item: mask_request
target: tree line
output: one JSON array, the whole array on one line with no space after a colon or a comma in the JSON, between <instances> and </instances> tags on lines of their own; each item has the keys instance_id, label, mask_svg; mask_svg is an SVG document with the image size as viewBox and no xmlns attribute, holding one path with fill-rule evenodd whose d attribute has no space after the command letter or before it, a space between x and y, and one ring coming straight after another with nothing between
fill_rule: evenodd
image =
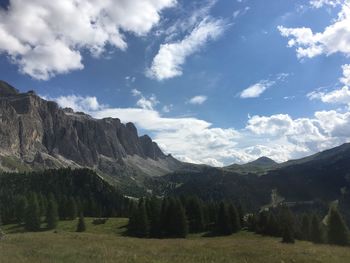
<instances>
[{"instance_id":1,"label":"tree line","mask_svg":"<svg viewBox=\"0 0 350 263\"><path fill-rule=\"evenodd\" d=\"M258 234L282 238L282 242L287 243L294 243L295 239L310 241L316 243L326 243L346 246L350 244L349 229L342 215L335 206L330 207L328 215L323 221L318 214L314 213L295 214L287 207L282 206L275 209L254 214L246 214L240 204L236 204L224 201L218 202L204 202L196 197L185 197L177 198L173 197L159 198L153 197L151 198L141 198L138 202L134 202L131 206L128 228L128 234L132 236L147 238L184 238L190 233L199 233L206 232L206 235L216 236L225 235L230 235L238 232L243 229L254 232Z\"/></svg>"},{"instance_id":2,"label":"tree line","mask_svg":"<svg viewBox=\"0 0 350 263\"><path fill-rule=\"evenodd\" d=\"M88 169L77 169L73 170L69 169L48 170L40 172L22 173L0 174L0 219L4 224L15 223L23 223L29 209L41 217L45 217L48 211L53 209L52 206L57 207L57 212L59 219L64 220L76 218L80 212L87 216L99 217L128 216L129 206L129 199L125 198L114 186L112 186L99 177L96 173Z\"/></svg>"},{"instance_id":3,"label":"tree line","mask_svg":"<svg viewBox=\"0 0 350 263\"><path fill-rule=\"evenodd\" d=\"M257 214L250 214L246 219L246 223L247 229L259 234L277 237L282 237L282 242L287 243L294 243L295 239L309 241L318 244L325 243L345 246L350 245L350 236L349 229L343 217L336 207L332 206L329 210L328 215L322 220L320 216L316 213L305 213L300 215L292 213L291 210L286 207L281 207L273 210L263 211Z\"/></svg>"},{"instance_id":4,"label":"tree line","mask_svg":"<svg viewBox=\"0 0 350 263\"><path fill-rule=\"evenodd\" d=\"M244 214L241 205L237 206L230 202L204 202L197 197L192 196L179 198L173 197L169 197L161 199L155 197L147 198L142 198L131 206L128 228L128 234L132 236L141 237L164 238L185 238L190 233L208 232L212 235L228 235L237 232L241 229Z\"/></svg>"}]
</instances>

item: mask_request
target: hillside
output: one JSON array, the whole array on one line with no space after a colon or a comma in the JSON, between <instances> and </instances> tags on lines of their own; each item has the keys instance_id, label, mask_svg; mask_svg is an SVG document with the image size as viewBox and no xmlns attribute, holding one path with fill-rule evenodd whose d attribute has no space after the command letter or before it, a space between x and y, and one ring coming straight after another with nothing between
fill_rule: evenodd
<instances>
[{"instance_id":1,"label":"hillside","mask_svg":"<svg viewBox=\"0 0 350 263\"><path fill-rule=\"evenodd\" d=\"M242 174L259 174L257 175L263 174L267 171L272 169L278 165L278 163L271 159L267 157L261 157L251 162L249 162L245 164L234 164L224 167L224 169L234 172Z\"/></svg>"},{"instance_id":2,"label":"hillside","mask_svg":"<svg viewBox=\"0 0 350 263\"><path fill-rule=\"evenodd\" d=\"M343 208L344 213L348 214L348 220L350 220L349 208L350 192L350 144L345 144L340 146L299 160L295 160L280 164L273 164L273 166L265 166L264 173L257 172L251 169L246 177L236 169L218 168L210 168L194 172L176 172L159 178L149 179L149 184L153 185L158 194L172 195L191 194L197 195L206 200L215 199L213 200L230 199L241 202L249 209L256 209L270 203L272 190L275 190L287 203L320 201L327 205L327 203L338 200ZM242 167L252 167L250 163Z\"/></svg>"}]
</instances>

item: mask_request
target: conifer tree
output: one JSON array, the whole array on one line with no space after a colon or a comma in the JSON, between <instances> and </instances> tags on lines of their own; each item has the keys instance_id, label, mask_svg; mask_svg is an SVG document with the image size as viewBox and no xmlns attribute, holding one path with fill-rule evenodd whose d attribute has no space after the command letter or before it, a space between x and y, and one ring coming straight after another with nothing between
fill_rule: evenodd
<instances>
[{"instance_id":1,"label":"conifer tree","mask_svg":"<svg viewBox=\"0 0 350 263\"><path fill-rule=\"evenodd\" d=\"M38 201L40 212L40 216L46 216L47 202L47 201L46 197L42 194L40 193L38 196Z\"/></svg>"},{"instance_id":2,"label":"conifer tree","mask_svg":"<svg viewBox=\"0 0 350 263\"><path fill-rule=\"evenodd\" d=\"M330 209L330 210L328 222L328 241L330 244L343 245L341 246L349 245L349 231L347 226L344 220L338 210L334 207Z\"/></svg>"},{"instance_id":3,"label":"conifer tree","mask_svg":"<svg viewBox=\"0 0 350 263\"><path fill-rule=\"evenodd\" d=\"M165 219L166 217L168 221L166 223L165 228L165 232L166 236L171 237L180 238L184 238L187 236L188 232L188 224L186 214L181 202L177 199L175 199L171 198L170 200L169 198L169 203L166 210L166 214Z\"/></svg>"},{"instance_id":4,"label":"conifer tree","mask_svg":"<svg viewBox=\"0 0 350 263\"><path fill-rule=\"evenodd\" d=\"M85 232L86 230L86 226L84 217L83 213L80 213L80 214L77 226L76 232Z\"/></svg>"},{"instance_id":5,"label":"conifer tree","mask_svg":"<svg viewBox=\"0 0 350 263\"><path fill-rule=\"evenodd\" d=\"M285 225L283 230L282 243L295 243L293 230L291 226L287 225Z\"/></svg>"},{"instance_id":6,"label":"conifer tree","mask_svg":"<svg viewBox=\"0 0 350 263\"><path fill-rule=\"evenodd\" d=\"M257 219L255 214L250 214L249 216L248 214L247 221L247 225L248 231L255 232L256 232L257 226Z\"/></svg>"},{"instance_id":7,"label":"conifer tree","mask_svg":"<svg viewBox=\"0 0 350 263\"><path fill-rule=\"evenodd\" d=\"M140 237L147 237L149 234L149 223L146 209L144 200L142 199L140 199L140 201L138 205L136 217L136 223L135 236Z\"/></svg>"},{"instance_id":8,"label":"conifer tree","mask_svg":"<svg viewBox=\"0 0 350 263\"><path fill-rule=\"evenodd\" d=\"M323 232L321 224L319 217L315 214L312 217L311 223L311 227L310 240L311 241L316 244L323 243Z\"/></svg>"},{"instance_id":9,"label":"conifer tree","mask_svg":"<svg viewBox=\"0 0 350 263\"><path fill-rule=\"evenodd\" d=\"M146 201L147 213L148 216L150 229L149 230L150 237L160 237L161 235L161 205L160 201L156 197L152 197L152 198Z\"/></svg>"},{"instance_id":10,"label":"conifer tree","mask_svg":"<svg viewBox=\"0 0 350 263\"><path fill-rule=\"evenodd\" d=\"M219 208L216 226L217 228L217 233L220 235L228 235L232 234L232 227L230 217L228 212L227 205L223 202L221 202L219 206Z\"/></svg>"},{"instance_id":11,"label":"conifer tree","mask_svg":"<svg viewBox=\"0 0 350 263\"><path fill-rule=\"evenodd\" d=\"M46 219L48 229L54 229L57 227L58 223L58 209L56 201L53 195L50 195L48 202L47 212Z\"/></svg>"},{"instance_id":12,"label":"conifer tree","mask_svg":"<svg viewBox=\"0 0 350 263\"><path fill-rule=\"evenodd\" d=\"M73 197L71 197L67 200L66 207L66 211L67 217L69 220L73 220L76 219L77 215L77 208L75 200Z\"/></svg>"},{"instance_id":13,"label":"conifer tree","mask_svg":"<svg viewBox=\"0 0 350 263\"><path fill-rule=\"evenodd\" d=\"M25 219L25 228L30 231L38 231L40 228L40 210L38 202L37 196L34 192L30 197L28 203Z\"/></svg>"},{"instance_id":14,"label":"conifer tree","mask_svg":"<svg viewBox=\"0 0 350 263\"><path fill-rule=\"evenodd\" d=\"M22 224L20 223L24 222L27 206L28 205L27 200L24 196L22 196L18 198L16 202L15 214L16 218L18 224Z\"/></svg>"},{"instance_id":15,"label":"conifer tree","mask_svg":"<svg viewBox=\"0 0 350 263\"><path fill-rule=\"evenodd\" d=\"M310 218L310 216L306 214L305 213L302 217L301 228L302 240L311 240L312 221Z\"/></svg>"},{"instance_id":16,"label":"conifer tree","mask_svg":"<svg viewBox=\"0 0 350 263\"><path fill-rule=\"evenodd\" d=\"M161 236L167 236L168 234L168 223L170 219L169 209L169 200L168 198L164 198L162 202L161 211L161 220L160 224L161 228Z\"/></svg>"},{"instance_id":17,"label":"conifer tree","mask_svg":"<svg viewBox=\"0 0 350 263\"><path fill-rule=\"evenodd\" d=\"M285 207L283 207L281 212L280 221L281 219L280 224L282 231L282 242L285 243L293 243L295 242L294 238L295 232L295 226L294 217L289 208Z\"/></svg>"},{"instance_id":18,"label":"conifer tree","mask_svg":"<svg viewBox=\"0 0 350 263\"><path fill-rule=\"evenodd\" d=\"M280 236L280 231L279 227L278 222L274 213L270 212L268 215L267 225L265 229L265 234L272 236Z\"/></svg>"},{"instance_id":19,"label":"conifer tree","mask_svg":"<svg viewBox=\"0 0 350 263\"><path fill-rule=\"evenodd\" d=\"M241 203L239 203L237 207L237 209L239 216L240 222L240 226L241 228L245 227L244 216L245 214L244 209Z\"/></svg>"},{"instance_id":20,"label":"conifer tree","mask_svg":"<svg viewBox=\"0 0 350 263\"><path fill-rule=\"evenodd\" d=\"M189 231L193 233L197 233L203 231L204 229L204 220L203 209L202 205L200 201L197 197L191 197L187 199L186 204L186 214L188 219L189 225Z\"/></svg>"},{"instance_id":21,"label":"conifer tree","mask_svg":"<svg viewBox=\"0 0 350 263\"><path fill-rule=\"evenodd\" d=\"M230 203L228 207L228 213L230 218L230 222L231 228L232 233L237 233L241 228L239 214L235 206L231 203Z\"/></svg>"},{"instance_id":22,"label":"conifer tree","mask_svg":"<svg viewBox=\"0 0 350 263\"><path fill-rule=\"evenodd\" d=\"M256 227L256 233L260 234L264 234L266 233L266 229L268 222L268 213L267 211L263 211L259 213L257 222Z\"/></svg>"}]
</instances>

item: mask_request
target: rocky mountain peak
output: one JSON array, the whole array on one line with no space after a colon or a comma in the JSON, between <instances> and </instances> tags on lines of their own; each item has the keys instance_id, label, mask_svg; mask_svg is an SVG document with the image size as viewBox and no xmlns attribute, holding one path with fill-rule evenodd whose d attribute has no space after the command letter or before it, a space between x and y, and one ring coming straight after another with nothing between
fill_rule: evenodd
<instances>
[{"instance_id":1,"label":"rocky mountain peak","mask_svg":"<svg viewBox=\"0 0 350 263\"><path fill-rule=\"evenodd\" d=\"M19 94L19 91L15 88L11 86L11 85L4 81L0 80L0 97L5 97L14 96Z\"/></svg>"},{"instance_id":2,"label":"rocky mountain peak","mask_svg":"<svg viewBox=\"0 0 350 263\"><path fill-rule=\"evenodd\" d=\"M167 171L170 160L172 167L179 162L173 158L167 157L150 137L146 135L139 137L135 125L131 122L124 124L117 118L96 119L84 113L75 112L71 109L62 109L55 102L47 101L37 96L34 92L20 93L13 87L5 82L0 82L0 169L2 157L11 156L33 167L52 168L67 166L88 167L95 168L111 175L123 170L123 172L136 169L127 167L131 159L136 160L140 168L144 166L161 167L163 171ZM148 167L148 171L155 171L155 169Z\"/></svg>"}]
</instances>

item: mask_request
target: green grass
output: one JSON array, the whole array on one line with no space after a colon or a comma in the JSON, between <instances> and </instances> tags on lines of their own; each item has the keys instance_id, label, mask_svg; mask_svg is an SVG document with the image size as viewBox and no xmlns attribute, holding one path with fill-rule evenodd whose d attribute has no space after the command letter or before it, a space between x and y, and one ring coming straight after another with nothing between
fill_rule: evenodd
<instances>
[{"instance_id":1,"label":"green grass","mask_svg":"<svg viewBox=\"0 0 350 263\"><path fill-rule=\"evenodd\" d=\"M326 245L315 245L308 242L297 242L293 245L282 244L278 238L263 237L251 233L243 232L227 237L204 238L199 235L192 235L187 239L140 239L121 236L128 219L111 219L104 225L91 225L92 219L86 219L87 227L87 233L74 233L77 221L70 221L60 222L57 231L46 231L35 233L16 233L8 234L5 240L0 241L0 263L7 263L26 262L33 263L50 262L54 263L63 262L85 263L100 262L107 263L111 262L174 263L192 263L203 262L222 263L226 262L249 263L287 263L291 262L320 263L350 263L350 249L346 248ZM4 226L5 232L16 232L14 226Z\"/></svg>"},{"instance_id":2,"label":"green grass","mask_svg":"<svg viewBox=\"0 0 350 263\"><path fill-rule=\"evenodd\" d=\"M7 168L10 170L20 172L26 172L31 170L30 166L28 165L18 158L14 157L5 156L1 156L0 159L1 164L2 166Z\"/></svg>"}]
</instances>

